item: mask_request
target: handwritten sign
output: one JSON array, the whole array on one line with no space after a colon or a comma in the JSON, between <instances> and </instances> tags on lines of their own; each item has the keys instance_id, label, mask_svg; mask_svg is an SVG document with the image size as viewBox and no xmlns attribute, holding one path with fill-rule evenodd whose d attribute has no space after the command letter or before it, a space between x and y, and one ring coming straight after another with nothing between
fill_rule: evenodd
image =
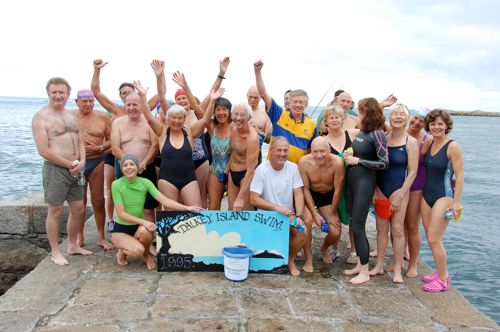
<instances>
[{"instance_id":1,"label":"handwritten sign","mask_svg":"<svg viewBox=\"0 0 500 332\"><path fill-rule=\"evenodd\" d=\"M288 273L289 218L277 212L271 211L243 211L239 212L225 211L206 211L186 212L156 211L158 259L158 272L183 271L224 271L222 251L224 247L242 245L252 249L254 254L250 261L250 272L279 274Z\"/></svg>"}]
</instances>

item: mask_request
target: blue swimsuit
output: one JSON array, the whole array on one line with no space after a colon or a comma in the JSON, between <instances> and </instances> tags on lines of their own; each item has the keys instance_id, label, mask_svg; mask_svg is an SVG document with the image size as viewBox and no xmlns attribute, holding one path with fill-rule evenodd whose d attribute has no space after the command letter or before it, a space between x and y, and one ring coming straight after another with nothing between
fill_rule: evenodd
<instances>
[{"instance_id":1,"label":"blue swimsuit","mask_svg":"<svg viewBox=\"0 0 500 332\"><path fill-rule=\"evenodd\" d=\"M449 140L433 157L431 153L432 143L426 154L424 162L426 169L426 176L425 185L423 191L423 197L427 204L432 208L438 199L442 197L453 197L454 193L454 189L452 185L453 169L452 165L447 156L448 145L453 141Z\"/></svg>"},{"instance_id":2,"label":"blue swimsuit","mask_svg":"<svg viewBox=\"0 0 500 332\"><path fill-rule=\"evenodd\" d=\"M388 168L384 170L377 173L377 185L387 199L392 195L393 191L394 192L402 187L406 177L407 173L408 160L408 156L406 148L406 144L394 147L388 147L389 163Z\"/></svg>"}]
</instances>

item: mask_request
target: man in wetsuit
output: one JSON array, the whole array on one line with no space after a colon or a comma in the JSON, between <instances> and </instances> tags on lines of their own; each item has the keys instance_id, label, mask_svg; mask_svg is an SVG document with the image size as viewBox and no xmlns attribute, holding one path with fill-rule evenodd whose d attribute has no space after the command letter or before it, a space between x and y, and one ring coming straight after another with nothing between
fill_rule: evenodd
<instances>
[{"instance_id":1,"label":"man in wetsuit","mask_svg":"<svg viewBox=\"0 0 500 332\"><path fill-rule=\"evenodd\" d=\"M93 209L98 232L98 245L107 250L113 249L113 245L106 240L104 229L105 223L104 175L104 152L110 148L110 135L111 119L103 112L94 110L94 94L89 90L80 90L77 95L76 103L78 108L75 113L77 118L81 133L84 142L86 154L86 159L84 175L86 181L84 189L84 205L87 206L87 182L90 186L91 194L91 202ZM83 223L78 235L78 241L81 246L84 242L83 227Z\"/></svg>"},{"instance_id":2,"label":"man in wetsuit","mask_svg":"<svg viewBox=\"0 0 500 332\"><path fill-rule=\"evenodd\" d=\"M80 247L77 241L77 233L84 221L83 186L80 185L78 178L85 165L85 148L75 114L65 108L66 103L70 96L71 88L66 80L55 76L47 82L46 89L49 99L49 104L34 115L32 121L32 128L33 136L38 152L44 159L43 173L44 195L45 201L48 205L48 212L46 220L46 229L51 249L51 261L57 265L67 265L68 262L61 252L59 245L59 221L63 208L64 201L68 202L73 219L68 221L67 227L68 239L67 253L71 255L89 255L93 253Z\"/></svg>"},{"instance_id":3,"label":"man in wetsuit","mask_svg":"<svg viewBox=\"0 0 500 332\"><path fill-rule=\"evenodd\" d=\"M301 158L299 164L299 168L304 185L304 196L307 209L304 214L305 218L305 223L308 228L309 234L304 249L305 258L304 271L309 272L313 272L312 259L312 232L311 228L313 223L320 227L325 221L328 225L328 234L325 238L321 249L323 260L326 264L331 264L332 260L328 252L328 248L331 244L337 250L341 234L341 225L337 210L343 188L343 183L345 172L344 164L341 158L335 155L330 153L330 147L326 138L321 136L314 139L311 146L311 153Z\"/></svg>"}]
</instances>

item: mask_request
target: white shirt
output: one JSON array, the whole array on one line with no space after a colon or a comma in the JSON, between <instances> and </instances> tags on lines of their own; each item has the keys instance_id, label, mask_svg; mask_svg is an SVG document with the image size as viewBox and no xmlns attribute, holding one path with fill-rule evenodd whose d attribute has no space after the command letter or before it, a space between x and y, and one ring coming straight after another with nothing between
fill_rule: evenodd
<instances>
[{"instance_id":1,"label":"white shirt","mask_svg":"<svg viewBox=\"0 0 500 332\"><path fill-rule=\"evenodd\" d=\"M304 186L297 165L289 161L286 162L281 170L277 170L273 169L269 160L266 160L256 168L254 176L249 190L258 194L265 200L271 203L287 207L292 211L294 211L293 190Z\"/></svg>"}]
</instances>

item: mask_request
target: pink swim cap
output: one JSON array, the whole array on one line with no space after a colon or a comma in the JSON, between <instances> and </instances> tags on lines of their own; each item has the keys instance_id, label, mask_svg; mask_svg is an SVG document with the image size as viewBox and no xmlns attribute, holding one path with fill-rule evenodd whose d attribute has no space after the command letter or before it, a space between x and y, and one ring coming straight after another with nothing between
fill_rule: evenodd
<instances>
[{"instance_id":1,"label":"pink swim cap","mask_svg":"<svg viewBox=\"0 0 500 332\"><path fill-rule=\"evenodd\" d=\"M180 95L186 95L186 94L183 89L178 89L175 94L175 98L176 98Z\"/></svg>"}]
</instances>

